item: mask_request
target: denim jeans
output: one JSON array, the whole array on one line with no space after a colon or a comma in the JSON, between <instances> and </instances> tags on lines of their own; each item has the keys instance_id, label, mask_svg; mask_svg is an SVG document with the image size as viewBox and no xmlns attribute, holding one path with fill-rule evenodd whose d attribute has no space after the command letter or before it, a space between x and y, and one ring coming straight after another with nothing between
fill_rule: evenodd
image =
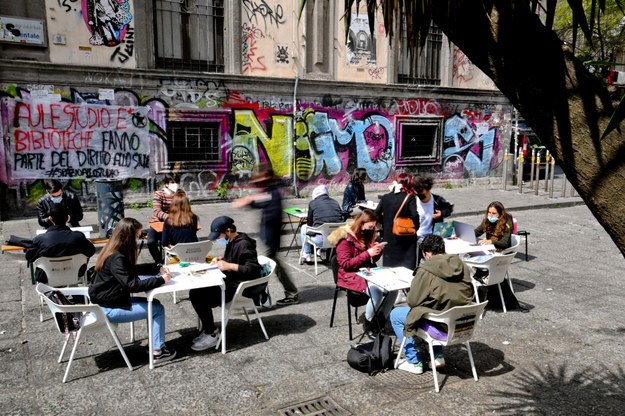
<instances>
[{"instance_id":1,"label":"denim jeans","mask_svg":"<svg viewBox=\"0 0 625 416\"><path fill-rule=\"evenodd\" d=\"M312 245L305 242L307 235L307 225L302 225L300 236L303 247L303 251L305 255L317 254L312 252ZM311 238L317 246L322 245L324 240L323 239L323 235L317 234L311 237Z\"/></svg>"},{"instance_id":2,"label":"denim jeans","mask_svg":"<svg viewBox=\"0 0 625 416\"><path fill-rule=\"evenodd\" d=\"M411 307L407 306L399 306L401 307L396 307L391 311L390 318L393 329L399 343L403 342L404 336L404 328L406 319ZM414 337L410 337L405 344L404 349L406 361L413 364L421 361L419 357L418 350L415 343ZM437 355L442 354L443 350L443 346L433 346L434 354Z\"/></svg>"},{"instance_id":3,"label":"denim jeans","mask_svg":"<svg viewBox=\"0 0 625 416\"><path fill-rule=\"evenodd\" d=\"M115 308L101 307L110 322L115 323L127 323L147 319L148 309L148 301L144 298L131 297L131 309L119 308ZM153 328L152 345L154 350L160 349L165 343L165 313L164 308L160 302L155 299L152 304L153 320Z\"/></svg>"},{"instance_id":4,"label":"denim jeans","mask_svg":"<svg viewBox=\"0 0 625 416\"><path fill-rule=\"evenodd\" d=\"M396 301L398 294L397 290L388 294L383 304L381 304L383 298L386 291L377 285L369 284L368 292L370 295L370 299L367 303L365 311L365 316L368 321L373 321L374 317L374 310L378 310L378 315L387 318Z\"/></svg>"}]
</instances>

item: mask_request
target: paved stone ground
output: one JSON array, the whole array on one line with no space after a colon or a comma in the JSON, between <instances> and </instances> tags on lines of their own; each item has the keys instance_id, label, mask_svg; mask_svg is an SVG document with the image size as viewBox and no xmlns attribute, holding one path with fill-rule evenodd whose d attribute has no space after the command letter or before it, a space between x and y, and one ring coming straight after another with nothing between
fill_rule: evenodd
<instances>
[{"instance_id":1,"label":"paved stone ground","mask_svg":"<svg viewBox=\"0 0 625 416\"><path fill-rule=\"evenodd\" d=\"M161 296L167 312L167 341L180 352L178 358L149 371L145 323L136 324L137 342L130 344L127 324L117 328L135 371L129 372L109 336L88 336L80 345L66 385L61 382L66 363L56 363L62 340L47 312L45 322L39 322L38 303L22 254L2 254L4 290L0 294L0 387L0 414L115 414L293 415L297 414L370 415L444 415L533 414L540 415L621 414L625 408L625 372L623 368L625 320L624 258L578 197L548 199L545 195L483 186L434 190L455 203L456 211L452 218L476 224L489 201L500 200L518 219L521 229L529 230L529 262L519 253L510 270L517 296L530 312L488 310L477 330L472 347L480 380L474 383L466 352L458 347L447 348L441 393L435 394L430 370L419 376L393 370L371 377L351 369L345 362L349 344L344 296L338 298L335 327L329 327L334 289L331 271L323 264L315 277L314 266L300 266L294 251L287 258L301 292L302 304L265 311L262 316L271 339L265 340L256 322L250 328L242 315L233 317L228 326L228 352L224 355L213 350L197 354L189 348L195 333L196 318L186 294L179 293L179 304L173 304L171 296ZM204 227L199 235L206 236L211 219L227 213L237 219L239 230L257 233L258 211L232 209L228 203L194 206ZM34 234L36 219L4 221L1 237ZM126 210L126 214L147 223L148 210ZM279 282L272 281L269 288L275 301L283 296ZM286 205L306 207L307 199L287 200ZM89 212L84 224L96 224L97 213ZM285 233L282 244L288 244L291 236ZM148 261L145 249L141 259Z\"/></svg>"}]
</instances>

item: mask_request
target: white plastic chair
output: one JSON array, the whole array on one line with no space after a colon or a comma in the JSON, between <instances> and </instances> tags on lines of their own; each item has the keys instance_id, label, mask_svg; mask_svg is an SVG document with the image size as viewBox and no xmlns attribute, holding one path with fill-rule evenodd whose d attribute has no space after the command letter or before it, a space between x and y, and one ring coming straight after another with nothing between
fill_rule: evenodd
<instances>
[{"instance_id":1,"label":"white plastic chair","mask_svg":"<svg viewBox=\"0 0 625 416\"><path fill-rule=\"evenodd\" d=\"M501 254L517 253L521 242L521 237L515 234L511 234L511 246L500 253Z\"/></svg>"},{"instance_id":2,"label":"white plastic chair","mask_svg":"<svg viewBox=\"0 0 625 416\"><path fill-rule=\"evenodd\" d=\"M80 295L88 299L88 287L62 288L54 288L44 284L40 283L36 285L36 290L40 297L45 301L51 312L54 319L55 313L81 313L80 321L80 328L76 331L74 343L63 379L64 384L67 379L71 365L73 361L78 344L83 333L88 332L103 331L108 329L128 368L132 372L133 368L115 331L116 324L110 322L99 305L93 304L61 305L48 298L45 294L51 291L57 290L65 295ZM66 337L57 362L61 363L71 334L65 334L63 329L57 325L57 329Z\"/></svg>"},{"instance_id":3,"label":"white plastic chair","mask_svg":"<svg viewBox=\"0 0 625 416\"><path fill-rule=\"evenodd\" d=\"M446 346L463 343L466 347L470 362L474 380L478 382L478 377L469 341L472 339L475 328L483 313L485 307L488 301L480 303L454 307L444 312L435 314L431 313L425 314L423 319L432 322L436 322L446 325L447 329L447 338L444 340L433 338L431 334L422 328L418 328L416 336L422 339L428 343L430 358L430 363L432 363L432 368L435 390L438 393L440 389L436 367L433 346ZM395 369L399 366L400 359L406 340L405 336L401 344L399 353L395 362Z\"/></svg>"},{"instance_id":4,"label":"white plastic chair","mask_svg":"<svg viewBox=\"0 0 625 416\"><path fill-rule=\"evenodd\" d=\"M507 311L503 295L500 284L505 280L509 267L509 266L516 254L514 252L506 254L494 254L491 258L484 262L473 262L469 259L465 260L465 264L469 267L471 273L476 303L479 303L479 296L477 288L483 286L497 285L499 292L504 313L507 313ZM481 281L474 278L475 273L477 268L487 269L488 275ZM509 284L512 291L514 293L511 282L509 280Z\"/></svg>"},{"instance_id":5,"label":"white plastic chair","mask_svg":"<svg viewBox=\"0 0 625 416\"><path fill-rule=\"evenodd\" d=\"M335 247L329 243L327 238L332 232L341 227L346 225L346 222L341 222L339 223L325 223L317 227L307 227L306 231L307 233L305 243L310 243L313 247L313 255L315 267L315 275L318 275L318 266L317 251L321 249L328 249L333 250ZM321 245L317 245L314 241L313 236L307 234L309 233L321 234L323 237L323 242ZM304 257L304 248L302 245L302 249L300 255L300 259ZM328 258L330 260L332 253L329 253Z\"/></svg>"},{"instance_id":6,"label":"white plastic chair","mask_svg":"<svg viewBox=\"0 0 625 416\"><path fill-rule=\"evenodd\" d=\"M70 286L76 286L82 283L86 283L83 276L79 276L79 272L82 266L86 268L89 258L83 254L77 254L72 256L56 257L41 257L35 260L33 264L35 269L39 268L44 271L47 277L48 281L47 285L56 288ZM43 298L40 297L40 322L43 322Z\"/></svg>"},{"instance_id":7,"label":"white plastic chair","mask_svg":"<svg viewBox=\"0 0 625 416\"><path fill-rule=\"evenodd\" d=\"M206 263L206 257L212 248L212 242L207 240L189 243L180 243L170 248L164 247L165 255L165 265L175 256L179 259L180 262L189 262ZM177 303L176 296L176 292L172 293L174 303Z\"/></svg>"},{"instance_id":8,"label":"white plastic chair","mask_svg":"<svg viewBox=\"0 0 625 416\"><path fill-rule=\"evenodd\" d=\"M265 339L269 339L268 335L258 311L258 309L252 298L250 298L243 296L243 291L248 288L268 283L269 280L275 273L276 262L265 256L258 256L258 261L262 266L266 264L270 264L270 272L265 276L253 280L241 282L239 284L232 300L226 304L224 331L226 330L228 321L231 315L236 308L241 308L248 322L251 327L251 322L246 307L252 307L255 313L256 317L264 335ZM215 349L219 350L223 334L220 333Z\"/></svg>"}]
</instances>

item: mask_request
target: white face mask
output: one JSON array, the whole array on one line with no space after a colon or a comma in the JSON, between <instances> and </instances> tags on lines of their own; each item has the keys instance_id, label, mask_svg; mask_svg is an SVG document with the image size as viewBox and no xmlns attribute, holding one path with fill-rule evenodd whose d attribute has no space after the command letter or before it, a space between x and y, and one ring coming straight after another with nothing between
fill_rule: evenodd
<instances>
[{"instance_id":1,"label":"white face mask","mask_svg":"<svg viewBox=\"0 0 625 416\"><path fill-rule=\"evenodd\" d=\"M228 239L224 236L224 237L219 238L214 242L219 246L224 247L227 245L228 241Z\"/></svg>"},{"instance_id":2,"label":"white face mask","mask_svg":"<svg viewBox=\"0 0 625 416\"><path fill-rule=\"evenodd\" d=\"M51 201L54 203L61 203L63 198L62 199L62 195L60 196L55 197L53 196L51 197Z\"/></svg>"},{"instance_id":3,"label":"white face mask","mask_svg":"<svg viewBox=\"0 0 625 416\"><path fill-rule=\"evenodd\" d=\"M177 192L179 185L176 183L171 183L167 186L170 191L175 193L176 192Z\"/></svg>"}]
</instances>

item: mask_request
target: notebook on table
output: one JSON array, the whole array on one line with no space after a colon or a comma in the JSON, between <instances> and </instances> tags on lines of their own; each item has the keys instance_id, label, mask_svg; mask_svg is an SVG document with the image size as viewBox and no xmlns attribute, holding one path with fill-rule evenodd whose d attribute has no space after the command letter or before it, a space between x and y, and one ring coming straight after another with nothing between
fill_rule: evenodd
<instances>
[{"instance_id":1,"label":"notebook on table","mask_svg":"<svg viewBox=\"0 0 625 416\"><path fill-rule=\"evenodd\" d=\"M465 241L473 245L477 245L477 242L475 234L475 229L471 224L464 223L457 221L453 221L453 226L456 237Z\"/></svg>"},{"instance_id":2,"label":"notebook on table","mask_svg":"<svg viewBox=\"0 0 625 416\"><path fill-rule=\"evenodd\" d=\"M439 236L443 238L448 238L452 236L454 230L452 222L439 222L434 224L433 233L434 234Z\"/></svg>"}]
</instances>

